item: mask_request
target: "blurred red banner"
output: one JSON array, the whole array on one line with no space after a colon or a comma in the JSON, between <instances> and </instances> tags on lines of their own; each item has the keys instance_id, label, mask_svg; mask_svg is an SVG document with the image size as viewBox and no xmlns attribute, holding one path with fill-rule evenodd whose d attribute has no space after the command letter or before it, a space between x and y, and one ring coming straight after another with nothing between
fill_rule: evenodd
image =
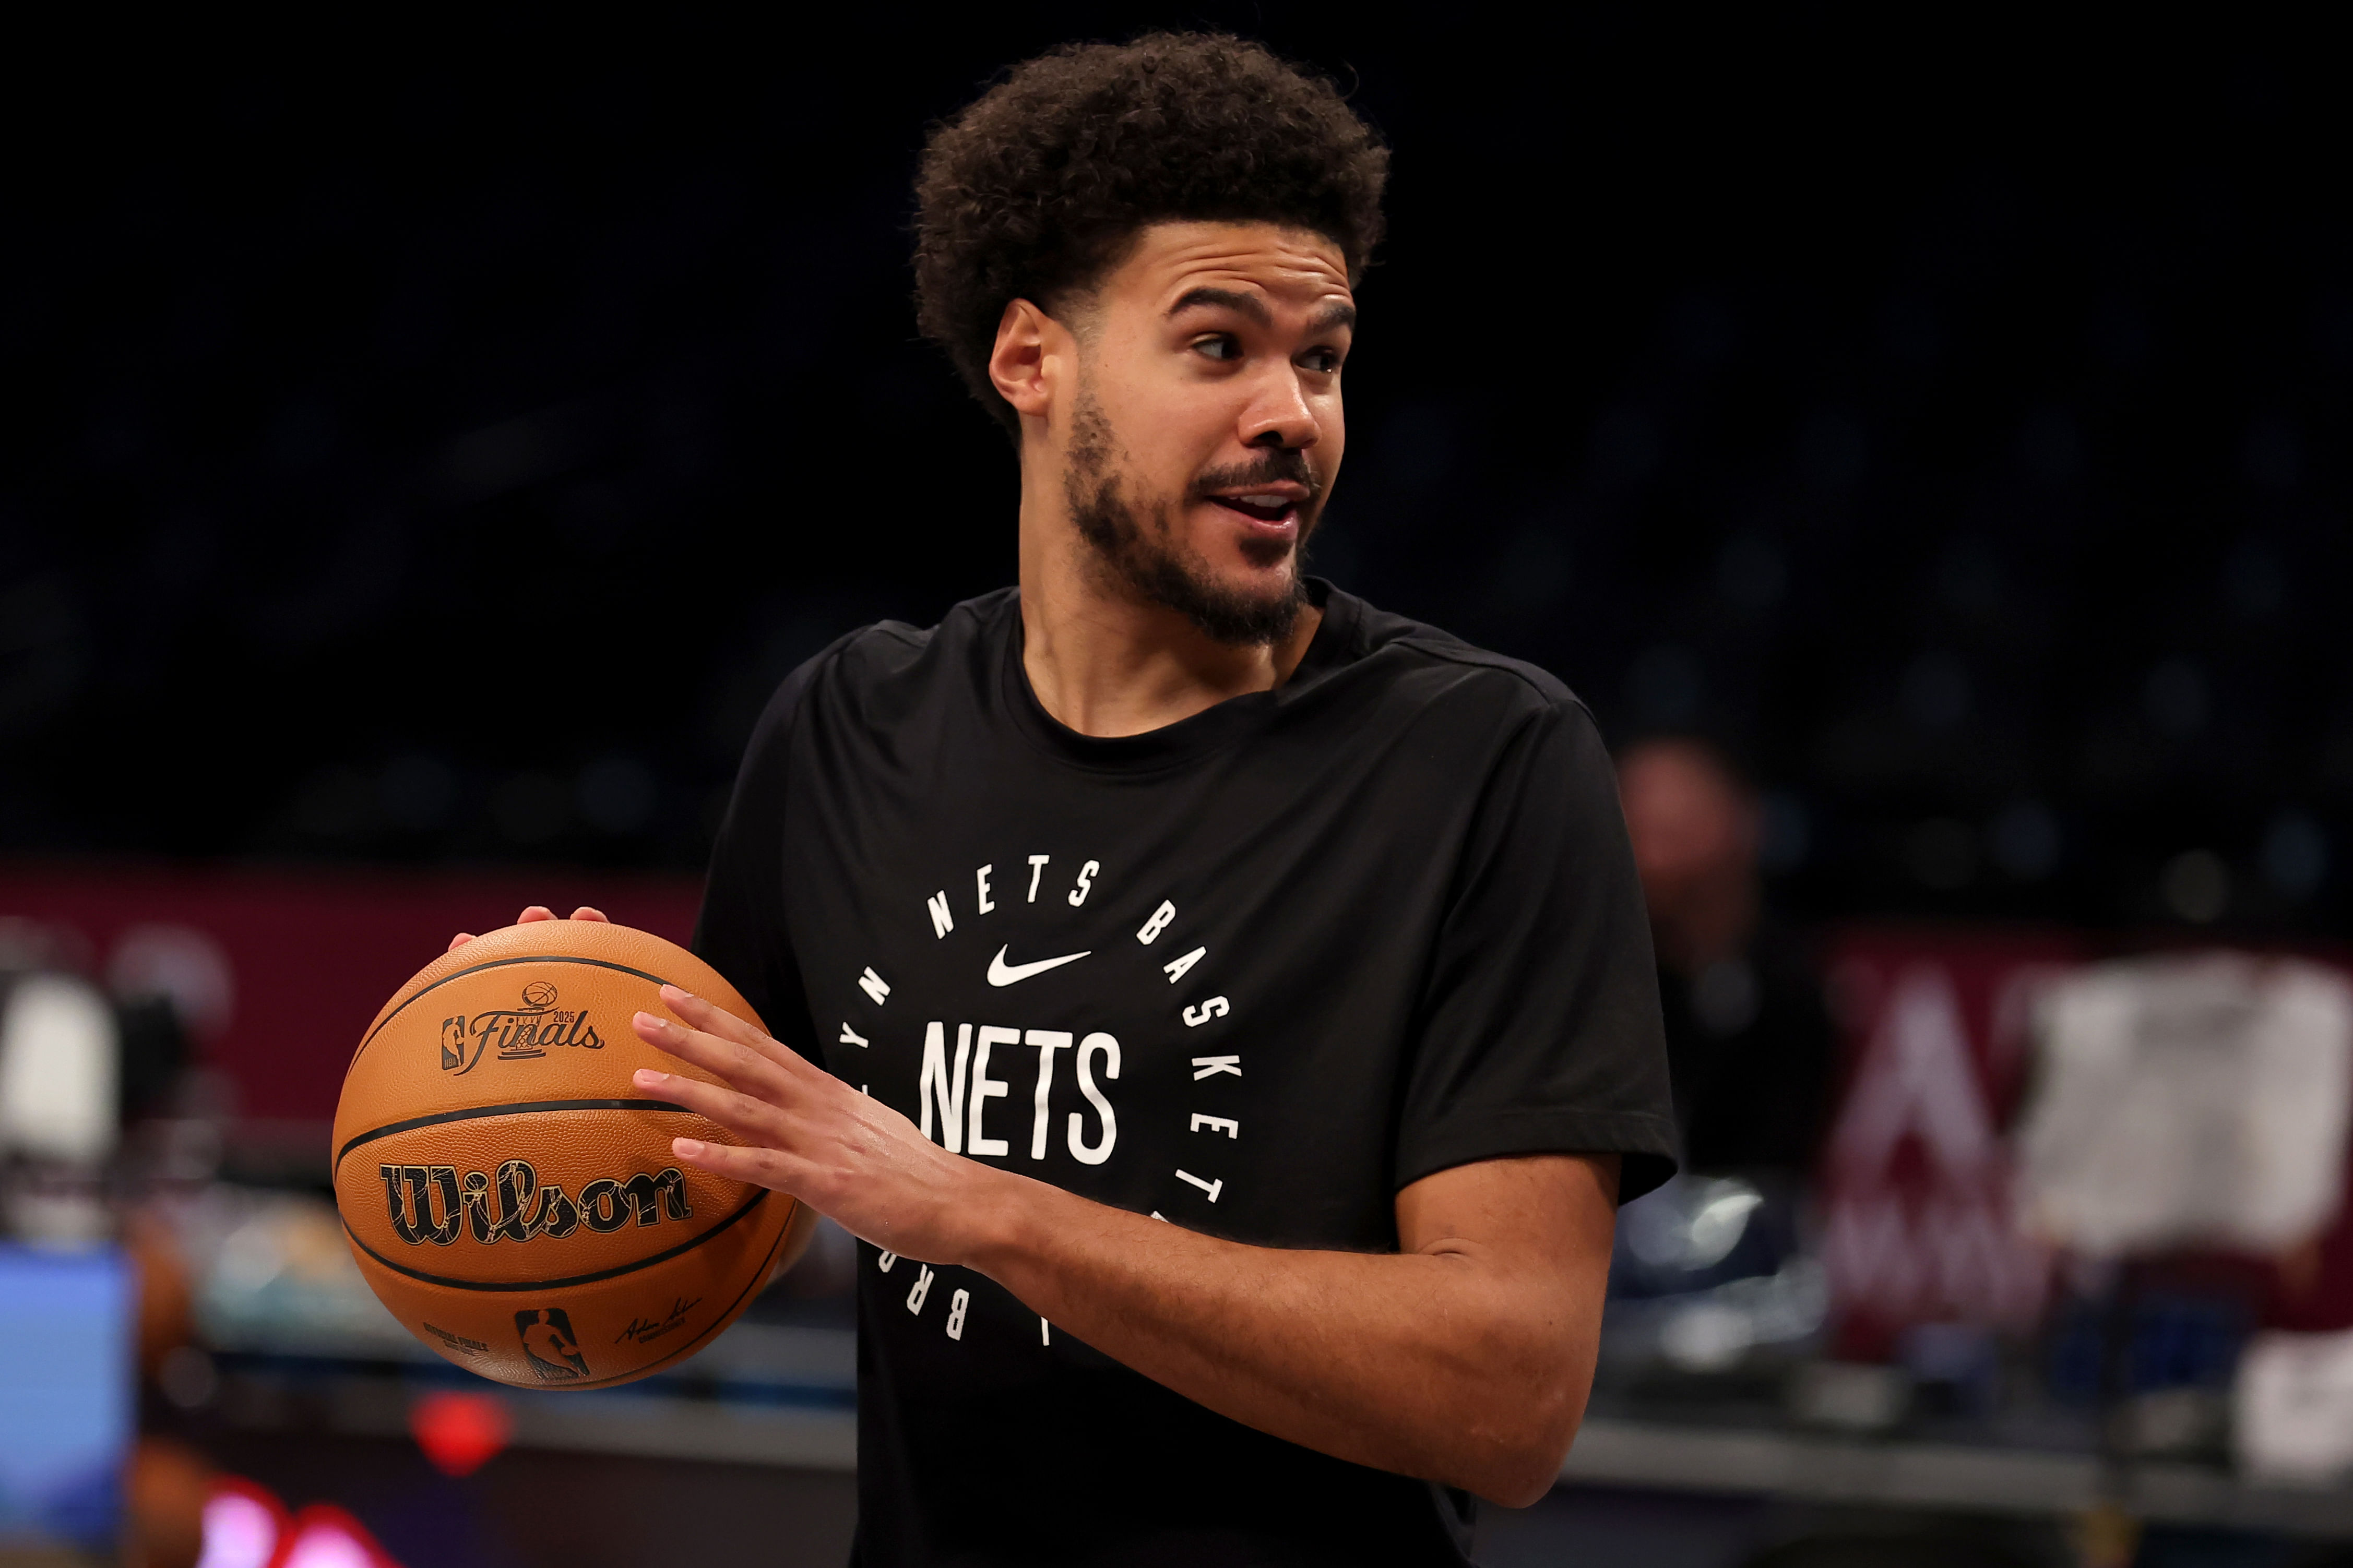
<instances>
[{"instance_id":1,"label":"blurred red banner","mask_svg":"<svg viewBox=\"0 0 2353 1568\"><path fill-rule=\"evenodd\" d=\"M327 1120L332 1116L346 1064L370 1018L402 983L445 950L453 933L501 928L529 904L543 903L562 913L589 903L617 921L682 943L689 940L700 896L700 879L557 871L436 872L120 868L23 864L0 868L0 942L80 971L117 990L169 993L190 1028L197 1060L226 1072L237 1086L237 1113L248 1117Z\"/></svg>"}]
</instances>

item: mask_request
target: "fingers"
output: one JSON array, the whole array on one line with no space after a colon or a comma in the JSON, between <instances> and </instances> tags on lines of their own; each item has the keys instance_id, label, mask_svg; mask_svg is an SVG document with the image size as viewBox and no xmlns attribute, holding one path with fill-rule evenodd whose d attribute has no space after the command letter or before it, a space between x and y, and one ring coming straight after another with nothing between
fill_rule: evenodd
<instances>
[{"instance_id":1,"label":"fingers","mask_svg":"<svg viewBox=\"0 0 2353 1568\"><path fill-rule=\"evenodd\" d=\"M517 918L515 924L533 923L556 919L551 909L543 905L533 905L523 910Z\"/></svg>"},{"instance_id":2,"label":"fingers","mask_svg":"<svg viewBox=\"0 0 2353 1568\"><path fill-rule=\"evenodd\" d=\"M632 1017L633 1031L645 1042L718 1076L730 1085L765 1101L776 1105L798 1098L793 1078L772 1055L755 1044L725 1038L640 1011Z\"/></svg>"},{"instance_id":3,"label":"fingers","mask_svg":"<svg viewBox=\"0 0 2353 1568\"><path fill-rule=\"evenodd\" d=\"M800 1064L801 1058L756 1026L709 1001L676 986L665 984L659 992L662 1001L681 1019L696 1029L750 1047L780 1065L789 1067Z\"/></svg>"},{"instance_id":4,"label":"fingers","mask_svg":"<svg viewBox=\"0 0 2353 1568\"><path fill-rule=\"evenodd\" d=\"M461 932L454 935L448 945L448 952L454 952L474 940L473 934Z\"/></svg>"},{"instance_id":5,"label":"fingers","mask_svg":"<svg viewBox=\"0 0 2353 1568\"><path fill-rule=\"evenodd\" d=\"M673 1156L685 1163L721 1176L789 1193L784 1163L774 1151L709 1143L691 1138L677 1138L672 1141Z\"/></svg>"},{"instance_id":6,"label":"fingers","mask_svg":"<svg viewBox=\"0 0 2353 1568\"><path fill-rule=\"evenodd\" d=\"M570 917L571 920L609 923L608 917L600 910L589 906L579 906Z\"/></svg>"},{"instance_id":7,"label":"fingers","mask_svg":"<svg viewBox=\"0 0 2353 1568\"><path fill-rule=\"evenodd\" d=\"M633 1075L633 1086L639 1091L696 1113L757 1145L769 1146L780 1141L783 1135L780 1116L776 1107L756 1097L687 1077L642 1068Z\"/></svg>"}]
</instances>

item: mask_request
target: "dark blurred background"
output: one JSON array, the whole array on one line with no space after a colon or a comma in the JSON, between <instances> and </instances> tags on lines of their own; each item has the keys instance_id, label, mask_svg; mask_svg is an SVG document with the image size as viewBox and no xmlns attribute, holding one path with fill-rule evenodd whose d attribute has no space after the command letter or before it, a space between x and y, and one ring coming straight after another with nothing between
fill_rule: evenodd
<instances>
[{"instance_id":1,"label":"dark blurred background","mask_svg":"<svg viewBox=\"0 0 2353 1568\"><path fill-rule=\"evenodd\" d=\"M1695 729L1730 744L1768 786L1765 858L1795 916L1925 913L2325 933L2342 925L2353 719L2342 647L2353 292L2339 89L2314 37L2116 20L1598 9L1538 26L1447 7L1397 19L1273 5L828 17L819 29L470 19L448 34L115 34L17 56L0 289L0 854L698 868L748 725L777 679L840 630L883 616L919 622L1013 577L1014 471L1003 440L912 327L907 185L923 131L1005 64L1060 40L1164 25L1234 26L1332 71L1396 145L1391 241L1365 285L1348 462L1314 565L1350 590L1559 672L1616 737Z\"/></svg>"}]
</instances>

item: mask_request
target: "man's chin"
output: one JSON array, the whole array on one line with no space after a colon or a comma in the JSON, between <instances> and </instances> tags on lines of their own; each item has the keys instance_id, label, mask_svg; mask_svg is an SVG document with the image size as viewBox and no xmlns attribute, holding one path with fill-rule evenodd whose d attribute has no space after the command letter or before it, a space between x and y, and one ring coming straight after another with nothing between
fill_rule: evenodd
<instances>
[{"instance_id":1,"label":"man's chin","mask_svg":"<svg viewBox=\"0 0 2353 1568\"><path fill-rule=\"evenodd\" d=\"M1215 641L1233 647L1267 646L1288 639L1306 602L1303 581L1288 548L1279 567L1225 575L1164 557L1150 563L1136 584L1151 601L1177 613Z\"/></svg>"}]
</instances>

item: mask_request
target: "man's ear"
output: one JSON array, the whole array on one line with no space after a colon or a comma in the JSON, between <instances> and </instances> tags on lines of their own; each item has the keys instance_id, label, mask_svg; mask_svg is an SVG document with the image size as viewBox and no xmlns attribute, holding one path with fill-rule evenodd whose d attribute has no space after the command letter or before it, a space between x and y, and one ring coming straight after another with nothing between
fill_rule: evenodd
<instances>
[{"instance_id":1,"label":"man's ear","mask_svg":"<svg viewBox=\"0 0 2353 1568\"><path fill-rule=\"evenodd\" d=\"M1054 384L1062 367L1055 362L1065 358L1071 341L1069 333L1030 301L1018 298L1008 304L1001 318L988 364L989 377L998 392L1021 416L1043 417L1050 412Z\"/></svg>"}]
</instances>

